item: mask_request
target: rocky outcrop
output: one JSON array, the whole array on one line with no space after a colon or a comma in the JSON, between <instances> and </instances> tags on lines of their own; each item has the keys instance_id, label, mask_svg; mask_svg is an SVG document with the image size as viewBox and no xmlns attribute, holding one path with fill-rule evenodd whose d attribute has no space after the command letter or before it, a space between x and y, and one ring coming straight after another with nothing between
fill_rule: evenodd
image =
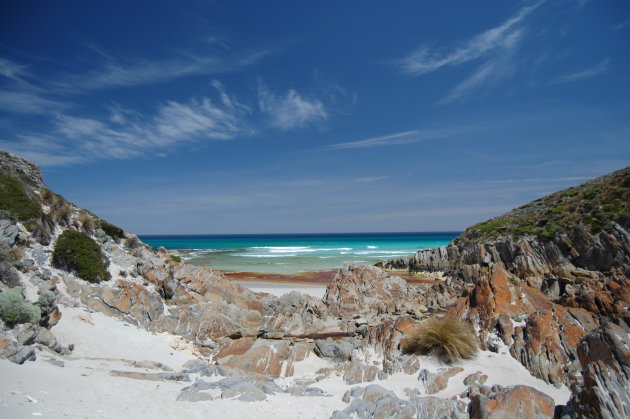
<instances>
[{"instance_id":1,"label":"rocky outcrop","mask_svg":"<svg viewBox=\"0 0 630 419\"><path fill-rule=\"evenodd\" d=\"M534 418L538 419L547 418L553 418L555 405L554 400L550 397L530 387L520 385L508 388L498 393L494 393L487 397L479 395L473 398L470 404L469 410L471 419L527 419Z\"/></svg>"},{"instance_id":2,"label":"rocky outcrop","mask_svg":"<svg viewBox=\"0 0 630 419\"><path fill-rule=\"evenodd\" d=\"M373 384L363 388L356 388L347 393L348 397L343 397L350 403L345 409L333 412L332 419L342 419L357 418L361 419L382 418L451 418L460 419L467 418L467 405L463 401L445 400L434 397L413 397L409 400L404 400L397 397L392 391L388 390L377 384Z\"/></svg>"},{"instance_id":3,"label":"rocky outcrop","mask_svg":"<svg viewBox=\"0 0 630 419\"><path fill-rule=\"evenodd\" d=\"M401 278L396 276L392 276L377 267L350 264L344 266L337 274L332 282L328 287L323 300L328 307L332 315L344 318L381 316L385 314L396 315L407 314L420 318L427 310L427 305L442 307L452 303L460 293L460 287L454 283L448 286L438 283L434 285L418 284L411 285Z\"/></svg>"},{"instance_id":4,"label":"rocky outcrop","mask_svg":"<svg viewBox=\"0 0 630 419\"><path fill-rule=\"evenodd\" d=\"M536 289L512 280L510 275L501 268L492 268L485 278L480 279L472 290L449 309L446 317L470 321L479 332L479 338L483 348L498 350L498 345L503 344L508 346L513 357L527 367L533 375L553 384L570 383L572 375L579 373L580 367L577 361L577 346L581 338L598 326L598 320L588 311L578 308L567 308L552 302L541 292Z\"/></svg>"},{"instance_id":5,"label":"rocky outcrop","mask_svg":"<svg viewBox=\"0 0 630 419\"><path fill-rule=\"evenodd\" d=\"M43 177L39 168L36 164L7 152L0 151L0 170L8 175L22 180L39 189L44 189Z\"/></svg>"},{"instance_id":6,"label":"rocky outcrop","mask_svg":"<svg viewBox=\"0 0 630 419\"><path fill-rule=\"evenodd\" d=\"M583 278L597 278L602 271L612 278L627 277L630 273L628 266L630 262L630 233L617 223L611 223L610 229L593 235L584 227L576 227L563 236L553 240L543 240L534 236L501 236L487 241L462 235L448 246L432 249L421 250L408 260L395 259L382 265L386 269L407 269L411 272L432 272L441 271L453 278L458 278L466 282L474 282L482 276L489 266L499 266L508 271L518 278L529 280L541 289L545 278L563 278L569 283L578 281Z\"/></svg>"},{"instance_id":7,"label":"rocky outcrop","mask_svg":"<svg viewBox=\"0 0 630 419\"><path fill-rule=\"evenodd\" d=\"M562 418L611 418L630 417L630 337L628 330L611 323L606 323L591 332L583 338L577 348L577 354L582 370L583 386L572 386L573 395L562 413Z\"/></svg>"}]
</instances>

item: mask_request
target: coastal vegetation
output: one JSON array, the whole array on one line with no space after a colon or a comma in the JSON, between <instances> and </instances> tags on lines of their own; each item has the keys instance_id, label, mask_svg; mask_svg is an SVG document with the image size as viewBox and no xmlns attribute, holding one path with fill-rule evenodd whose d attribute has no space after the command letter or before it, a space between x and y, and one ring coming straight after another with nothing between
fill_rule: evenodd
<instances>
[{"instance_id":1,"label":"coastal vegetation","mask_svg":"<svg viewBox=\"0 0 630 419\"><path fill-rule=\"evenodd\" d=\"M465 236L490 239L503 235L512 235L517 237L524 235L534 235L546 240L552 240L560 234L565 233L576 227L583 226L592 234L611 229L614 222L624 227L630 226L630 168L626 168L579 186L560 191L522 206L504 215L475 225L467 229Z\"/></svg>"},{"instance_id":2,"label":"coastal vegetation","mask_svg":"<svg viewBox=\"0 0 630 419\"><path fill-rule=\"evenodd\" d=\"M432 319L423 323L410 333L405 346L405 352L423 355L434 355L446 362L449 363L462 359L469 359L475 356L478 350L477 339L471 326L467 323L450 319Z\"/></svg>"},{"instance_id":3,"label":"coastal vegetation","mask_svg":"<svg viewBox=\"0 0 630 419\"><path fill-rule=\"evenodd\" d=\"M85 233L70 230L66 230L60 236L55 244L52 261L55 267L74 272L78 277L89 282L98 283L109 280L111 276L107 270L109 262L102 252L99 245Z\"/></svg>"},{"instance_id":4,"label":"coastal vegetation","mask_svg":"<svg viewBox=\"0 0 630 419\"><path fill-rule=\"evenodd\" d=\"M108 222L104 220L100 220L100 228L109 236L113 239L121 239L125 237L123 229Z\"/></svg>"},{"instance_id":5,"label":"coastal vegetation","mask_svg":"<svg viewBox=\"0 0 630 419\"><path fill-rule=\"evenodd\" d=\"M18 286L0 293L0 317L5 324L10 328L19 323L31 323L35 324L39 322L41 317L41 308L37 305L31 304L25 301L22 295L22 287Z\"/></svg>"},{"instance_id":6,"label":"coastal vegetation","mask_svg":"<svg viewBox=\"0 0 630 419\"><path fill-rule=\"evenodd\" d=\"M39 218L42 214L41 207L37 197L28 194L24 184L21 180L0 172L0 210L4 210L15 216L19 221L26 221Z\"/></svg>"}]
</instances>

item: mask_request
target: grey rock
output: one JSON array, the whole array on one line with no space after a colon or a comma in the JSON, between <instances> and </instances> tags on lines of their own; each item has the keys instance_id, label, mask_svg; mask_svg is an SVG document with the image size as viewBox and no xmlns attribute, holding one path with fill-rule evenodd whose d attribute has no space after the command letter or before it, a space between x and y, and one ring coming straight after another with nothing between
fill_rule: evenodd
<instances>
[{"instance_id":1,"label":"grey rock","mask_svg":"<svg viewBox=\"0 0 630 419\"><path fill-rule=\"evenodd\" d=\"M500 385L496 384L491 387L491 391L497 393L495 392L500 392L504 390L504 387Z\"/></svg>"},{"instance_id":2,"label":"grey rock","mask_svg":"<svg viewBox=\"0 0 630 419\"><path fill-rule=\"evenodd\" d=\"M377 384L373 384L366 387L363 396L363 400L373 402L379 399L386 397L395 397L395 395L392 391L385 388Z\"/></svg>"},{"instance_id":3,"label":"grey rock","mask_svg":"<svg viewBox=\"0 0 630 419\"><path fill-rule=\"evenodd\" d=\"M19 231L15 222L11 217L7 217L9 218L0 219L0 248L9 249L14 245L18 235Z\"/></svg>"},{"instance_id":4,"label":"grey rock","mask_svg":"<svg viewBox=\"0 0 630 419\"><path fill-rule=\"evenodd\" d=\"M607 418L630 417L630 337L629 330L611 323L606 323L585 336L580 343L577 351L585 383L581 386L572 386L572 395L562 413L562 418Z\"/></svg>"},{"instance_id":5,"label":"grey rock","mask_svg":"<svg viewBox=\"0 0 630 419\"><path fill-rule=\"evenodd\" d=\"M213 399L212 395L208 393L200 392L180 392L175 400L177 401L198 402L203 401L212 401Z\"/></svg>"},{"instance_id":6,"label":"grey rock","mask_svg":"<svg viewBox=\"0 0 630 419\"><path fill-rule=\"evenodd\" d=\"M24 323L18 325L12 329L12 332L18 342L22 345L32 345L35 341L36 336L38 332L39 326L29 323Z\"/></svg>"},{"instance_id":7,"label":"grey rock","mask_svg":"<svg viewBox=\"0 0 630 419\"><path fill-rule=\"evenodd\" d=\"M238 400L247 402L256 401L261 401L266 399L265 392L250 381L241 381L228 387L222 386L223 389L221 397L225 399L226 398L233 398L238 396Z\"/></svg>"},{"instance_id":8,"label":"grey rock","mask_svg":"<svg viewBox=\"0 0 630 419\"><path fill-rule=\"evenodd\" d=\"M0 358L7 359L15 363L22 364L27 360L35 360L35 349L31 346L24 346L19 343L11 333L0 330Z\"/></svg>"},{"instance_id":9,"label":"grey rock","mask_svg":"<svg viewBox=\"0 0 630 419\"><path fill-rule=\"evenodd\" d=\"M186 387L181 390L183 392L197 392L205 390L214 389L219 387L219 383L217 382L208 382L203 380L197 379L193 385Z\"/></svg>"},{"instance_id":10,"label":"grey rock","mask_svg":"<svg viewBox=\"0 0 630 419\"><path fill-rule=\"evenodd\" d=\"M52 359L47 359L45 360L46 362L59 367L64 367L65 365L64 361L58 360L59 359L50 358Z\"/></svg>"},{"instance_id":11,"label":"grey rock","mask_svg":"<svg viewBox=\"0 0 630 419\"><path fill-rule=\"evenodd\" d=\"M463 370L463 368L457 367L451 368L441 368L435 373L431 372L426 369L422 369L419 374L418 379L428 394L433 394L447 387L450 378Z\"/></svg>"},{"instance_id":12,"label":"grey rock","mask_svg":"<svg viewBox=\"0 0 630 419\"><path fill-rule=\"evenodd\" d=\"M160 362L144 360L145 361L132 361L130 365L137 368L154 369L159 369L165 371L169 371L167 372L173 371L172 368L171 368L164 364Z\"/></svg>"},{"instance_id":13,"label":"grey rock","mask_svg":"<svg viewBox=\"0 0 630 419\"><path fill-rule=\"evenodd\" d=\"M473 385L480 385L485 383L487 379L487 375L483 375L482 372L478 371L478 372L471 374L464 378L463 383L468 386Z\"/></svg>"},{"instance_id":14,"label":"grey rock","mask_svg":"<svg viewBox=\"0 0 630 419\"><path fill-rule=\"evenodd\" d=\"M315 387L294 386L289 388L285 391L293 396L308 397L318 397L329 396L325 391L319 388Z\"/></svg>"},{"instance_id":15,"label":"grey rock","mask_svg":"<svg viewBox=\"0 0 630 419\"><path fill-rule=\"evenodd\" d=\"M330 358L342 361L350 360L352 353L355 348L353 344L346 340L335 341L331 340L316 340L314 350L317 355L322 358Z\"/></svg>"}]
</instances>

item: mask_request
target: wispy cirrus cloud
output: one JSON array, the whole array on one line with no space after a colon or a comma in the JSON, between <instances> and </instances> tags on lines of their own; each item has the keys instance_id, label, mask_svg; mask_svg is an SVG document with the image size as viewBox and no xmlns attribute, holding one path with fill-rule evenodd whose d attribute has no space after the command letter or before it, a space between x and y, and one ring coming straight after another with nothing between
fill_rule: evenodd
<instances>
[{"instance_id":1,"label":"wispy cirrus cloud","mask_svg":"<svg viewBox=\"0 0 630 419\"><path fill-rule=\"evenodd\" d=\"M271 50L260 50L249 53L228 55L205 55L193 53L181 53L172 58L155 60L139 59L122 61L109 57L100 65L82 74L69 75L63 76L51 83L51 87L57 91L75 93L114 88L138 86L165 82L180 78L199 75L207 76L236 71L256 63L271 52Z\"/></svg>"},{"instance_id":2,"label":"wispy cirrus cloud","mask_svg":"<svg viewBox=\"0 0 630 419\"><path fill-rule=\"evenodd\" d=\"M515 15L497 26L475 36L452 50L445 52L424 46L396 63L400 71L408 75L417 76L424 75L448 67L456 66L481 59L486 60L467 78L451 90L439 103L444 104L455 102L484 85L493 83L507 76L511 71L514 52L522 41L527 31L523 23L527 16L545 2L540 1L534 4L521 8Z\"/></svg>"},{"instance_id":3,"label":"wispy cirrus cloud","mask_svg":"<svg viewBox=\"0 0 630 419\"><path fill-rule=\"evenodd\" d=\"M455 129L424 129L422 130L414 130L401 132L393 134L354 141L334 144L328 147L332 149L349 149L364 148L396 145L414 143L433 139L444 138L459 134L463 130Z\"/></svg>"},{"instance_id":4,"label":"wispy cirrus cloud","mask_svg":"<svg viewBox=\"0 0 630 419\"><path fill-rule=\"evenodd\" d=\"M18 64L11 60L1 57L0 58L0 75L13 80L17 81L21 81L24 76L28 75L27 66Z\"/></svg>"},{"instance_id":5,"label":"wispy cirrus cloud","mask_svg":"<svg viewBox=\"0 0 630 419\"><path fill-rule=\"evenodd\" d=\"M513 48L518 42L523 31L516 26L544 2L539 2L533 5L524 7L513 17L499 25L480 34L465 42L463 46L458 47L446 54L434 51L424 46L396 63L400 70L408 74L417 76L432 72L447 66L459 65L494 53L501 50Z\"/></svg>"},{"instance_id":6,"label":"wispy cirrus cloud","mask_svg":"<svg viewBox=\"0 0 630 419\"><path fill-rule=\"evenodd\" d=\"M254 131L249 127L248 110L234 99L228 100L229 97L219 82L215 82L219 99L204 97L183 102L169 101L159 106L153 116L147 116L118 107L113 107L109 114L97 118L72 115L61 112L56 113L52 129L46 134L29 134L21 136L19 141L0 141L1 147L32 158L42 165L61 165L84 162L105 158L116 159L126 159L139 156L144 153L165 150L176 144L218 140L230 140L240 136L251 135Z\"/></svg>"},{"instance_id":7,"label":"wispy cirrus cloud","mask_svg":"<svg viewBox=\"0 0 630 419\"><path fill-rule=\"evenodd\" d=\"M556 84L576 82L582 80L591 78L604 73L608 70L609 64L609 59L606 59L601 62L593 66L578 72L567 74L554 78L549 84Z\"/></svg>"},{"instance_id":8,"label":"wispy cirrus cloud","mask_svg":"<svg viewBox=\"0 0 630 419\"><path fill-rule=\"evenodd\" d=\"M622 22L618 24L611 26L611 30L616 31L618 31L623 29L626 27L630 26L630 19L627 20Z\"/></svg>"},{"instance_id":9,"label":"wispy cirrus cloud","mask_svg":"<svg viewBox=\"0 0 630 419\"><path fill-rule=\"evenodd\" d=\"M257 120L261 113L271 118L273 127L284 130L298 128L308 123L324 119L327 115L321 101L304 99L298 92L291 90L285 95L279 95L267 90L267 101L262 109L253 109L243 104L226 90L225 86L216 79L210 83L215 89L215 95L189 99L185 101L167 101L159 105L151 115L115 105L110 106L108 113L95 116L84 116L58 109L52 115L52 127L44 131L19 135L17 140L0 140L0 147L30 158L44 166L53 166L87 162L102 159L128 159L151 153L165 153L176 145L229 140L251 136L264 129Z\"/></svg>"},{"instance_id":10,"label":"wispy cirrus cloud","mask_svg":"<svg viewBox=\"0 0 630 419\"><path fill-rule=\"evenodd\" d=\"M265 86L261 84L258 89L259 103L259 107L260 111L268 116L270 121L271 126L284 130L300 128L310 124L324 121L328 118L328 114L325 104L317 99L304 97L291 88L285 95L279 95L272 92Z\"/></svg>"}]
</instances>

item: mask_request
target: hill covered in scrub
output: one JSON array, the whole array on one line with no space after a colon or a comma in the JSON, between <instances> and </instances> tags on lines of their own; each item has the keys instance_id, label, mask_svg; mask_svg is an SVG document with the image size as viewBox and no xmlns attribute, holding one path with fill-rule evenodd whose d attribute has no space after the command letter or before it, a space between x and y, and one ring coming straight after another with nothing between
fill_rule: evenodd
<instances>
[{"instance_id":1,"label":"hill covered in scrub","mask_svg":"<svg viewBox=\"0 0 630 419\"><path fill-rule=\"evenodd\" d=\"M107 416L112 417L175 416L200 417L210 411L224 417L264 416L283 418L305 417L360 418L393 417L496 417L510 411L511 417L618 417L630 412L630 361L628 257L627 206L625 184L614 174L616 193L597 183L573 195L545 200L537 214L547 214L560 205L579 204L589 189L599 188L598 203L587 214L614 213L603 220L599 231L590 223L569 221L572 216L556 210L542 226L537 215L527 219L544 229L514 234L526 217L513 216L496 233L474 226L450 246L419 252L413 259L399 262L409 270L444 270L443 280L408 282L374 266L348 265L341 268L320 299L294 291L281 297L250 291L209 268L186 265L163 249L155 251L134 236L47 189L36 165L10 154L0 154L0 375L14 379L0 381L4 414L13 417L30 417L48 411L75 417ZM430 351L407 349L422 346L423 329L437 331L441 316L466 330L467 350L446 365L434 357L443 348L443 338L432 339ZM570 226L547 239L542 231L552 223ZM535 214L533 209L520 210L522 214Z\"/></svg>"},{"instance_id":2,"label":"hill covered in scrub","mask_svg":"<svg viewBox=\"0 0 630 419\"><path fill-rule=\"evenodd\" d=\"M543 283L554 279L573 280L580 278L593 278L605 275L611 277L628 277L630 267L630 242L628 235L630 224L630 167L620 170L568 189L551 194L515 209L505 214L470 227L450 244L441 248L422 250L409 259L395 259L379 265L389 269L407 269L412 272L433 272L440 271L469 282L475 282L487 267L493 264L499 264L519 278L538 282L538 287L545 287Z\"/></svg>"},{"instance_id":3,"label":"hill covered in scrub","mask_svg":"<svg viewBox=\"0 0 630 419\"><path fill-rule=\"evenodd\" d=\"M502 215L470 227L455 242L465 242L475 240L487 240L496 238L502 235L510 235L516 237L527 235L533 235L545 240L554 240L558 235L567 236L576 228L585 227L591 235L597 234L603 230L613 232L616 224L628 230L630 226L630 166L577 186L560 191L536 200Z\"/></svg>"}]
</instances>

